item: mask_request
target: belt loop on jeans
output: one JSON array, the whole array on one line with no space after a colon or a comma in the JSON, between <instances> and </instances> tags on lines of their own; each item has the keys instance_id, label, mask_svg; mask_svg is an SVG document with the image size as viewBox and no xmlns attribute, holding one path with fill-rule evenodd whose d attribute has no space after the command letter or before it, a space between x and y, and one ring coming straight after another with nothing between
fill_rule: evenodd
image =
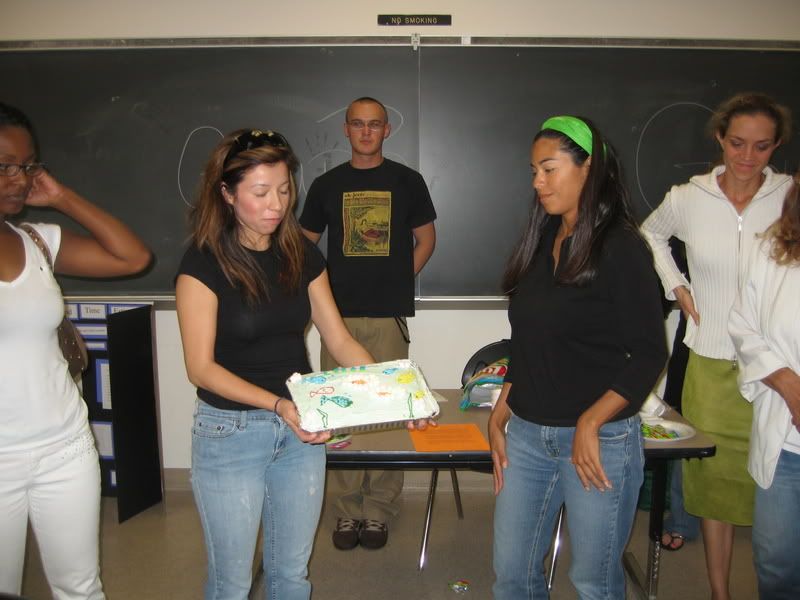
<instances>
[{"instance_id":1,"label":"belt loop on jeans","mask_svg":"<svg viewBox=\"0 0 800 600\"><path fill-rule=\"evenodd\" d=\"M238 429L243 430L247 427L248 416L249 410L238 410L239 415L238 420Z\"/></svg>"}]
</instances>

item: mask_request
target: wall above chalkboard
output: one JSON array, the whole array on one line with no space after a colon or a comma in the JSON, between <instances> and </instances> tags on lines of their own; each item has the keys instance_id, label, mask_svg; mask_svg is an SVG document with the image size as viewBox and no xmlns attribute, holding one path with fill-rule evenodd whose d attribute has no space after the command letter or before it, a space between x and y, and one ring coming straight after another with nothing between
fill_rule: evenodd
<instances>
[{"instance_id":1,"label":"wall above chalkboard","mask_svg":"<svg viewBox=\"0 0 800 600\"><path fill-rule=\"evenodd\" d=\"M58 178L130 224L153 249L157 259L151 271L137 278L101 282L66 278L61 281L67 295L171 295L173 277L187 237L186 209L192 202L202 164L222 134L240 127L272 128L286 134L303 164L298 174L302 200L313 178L349 157L349 146L342 132L343 110L352 98L373 95L388 104L394 131L385 146L387 156L422 171L438 211L436 252L416 283L419 297L497 297L502 266L524 223L531 198L529 144L543 119L558 112L590 116L620 151L639 218L647 215L671 186L707 169L718 151L703 132L711 109L724 98L740 90L764 91L790 107L800 111L799 51L783 50L682 48L538 47L458 47L336 46L266 47L157 48L0 51L0 77L7 83L2 99L28 112L39 134L43 159ZM780 170L794 170L800 162L800 145L796 140L777 151L772 162ZM25 219L66 222L58 215L29 210Z\"/></svg>"}]
</instances>

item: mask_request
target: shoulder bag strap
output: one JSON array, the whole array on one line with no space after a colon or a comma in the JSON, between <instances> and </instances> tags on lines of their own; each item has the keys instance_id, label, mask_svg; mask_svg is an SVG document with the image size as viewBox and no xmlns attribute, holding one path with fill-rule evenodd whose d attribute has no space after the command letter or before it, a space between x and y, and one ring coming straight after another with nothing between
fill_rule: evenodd
<instances>
[{"instance_id":1,"label":"shoulder bag strap","mask_svg":"<svg viewBox=\"0 0 800 600\"><path fill-rule=\"evenodd\" d=\"M19 226L23 230L28 234L45 257L52 272L54 266L50 251L38 232L31 225L24 223Z\"/></svg>"},{"instance_id":2,"label":"shoulder bag strap","mask_svg":"<svg viewBox=\"0 0 800 600\"><path fill-rule=\"evenodd\" d=\"M89 360L87 347L80 333L65 314L57 330L59 347L68 364L68 369L73 379L78 379L88 366ZM53 270L53 263L50 251L37 231L28 224L21 224L20 228L28 234L46 258L51 271Z\"/></svg>"}]
</instances>

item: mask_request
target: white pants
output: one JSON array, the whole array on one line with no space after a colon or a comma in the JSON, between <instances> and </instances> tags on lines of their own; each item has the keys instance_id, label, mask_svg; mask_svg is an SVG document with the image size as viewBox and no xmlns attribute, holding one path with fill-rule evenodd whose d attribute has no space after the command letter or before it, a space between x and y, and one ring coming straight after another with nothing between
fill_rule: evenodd
<instances>
[{"instance_id":1,"label":"white pants","mask_svg":"<svg viewBox=\"0 0 800 600\"><path fill-rule=\"evenodd\" d=\"M105 598L99 576L99 530L100 474L97 452L92 434L87 425L85 430L75 438L33 452L17 453L0 453L0 592L20 594L28 522L29 518L37 540L45 573L56 600L101 600Z\"/></svg>"}]
</instances>

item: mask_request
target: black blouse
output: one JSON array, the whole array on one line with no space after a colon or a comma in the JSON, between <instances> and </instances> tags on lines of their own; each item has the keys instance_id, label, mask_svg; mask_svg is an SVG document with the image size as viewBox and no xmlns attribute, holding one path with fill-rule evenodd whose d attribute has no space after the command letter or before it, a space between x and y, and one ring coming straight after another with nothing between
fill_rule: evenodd
<instances>
[{"instance_id":1,"label":"black blouse","mask_svg":"<svg viewBox=\"0 0 800 600\"><path fill-rule=\"evenodd\" d=\"M517 416L537 424L555 426L575 426L580 415L608 390L614 390L628 401L627 407L615 416L615 420L627 418L635 414L654 385L667 359L666 339L657 277L653 268L652 257L644 241L634 232L622 227L613 228L606 235L596 278L584 287L557 283L554 273L553 245L561 220L555 216L545 225L539 249L519 283L508 308L511 327L511 363L505 381L513 383L507 403ZM571 241L568 237L562 242L559 269L566 263Z\"/></svg>"}]
</instances>

